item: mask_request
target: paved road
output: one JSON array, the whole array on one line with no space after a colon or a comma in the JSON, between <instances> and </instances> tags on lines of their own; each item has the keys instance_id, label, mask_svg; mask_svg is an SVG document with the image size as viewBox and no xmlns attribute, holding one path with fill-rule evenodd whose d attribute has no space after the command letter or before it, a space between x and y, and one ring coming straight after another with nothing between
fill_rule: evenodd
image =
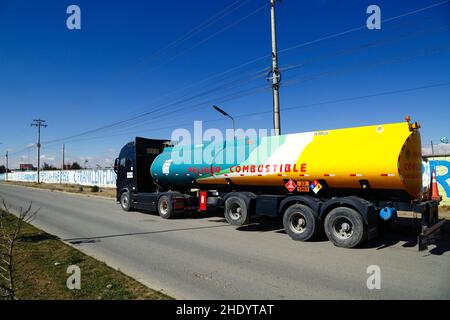
<instances>
[{"instance_id":1,"label":"paved road","mask_svg":"<svg viewBox=\"0 0 450 320\"><path fill-rule=\"evenodd\" d=\"M407 230L388 236L386 242L376 241L358 249L338 249L326 240L309 243L293 242L284 232L277 221L266 221L237 229L226 224L221 217L194 217L178 220L163 220L158 216L135 212L124 213L114 201L0 184L0 196L16 209L32 201L34 208L40 209L33 224L73 244L83 251L130 275L151 287L178 298L199 299L371 299L435 299L450 298L450 240L446 239L438 246L431 247L430 251L419 253L414 245L414 234ZM381 290L368 290L366 284L368 276L366 272L369 265L378 265L381 269Z\"/></svg>"}]
</instances>

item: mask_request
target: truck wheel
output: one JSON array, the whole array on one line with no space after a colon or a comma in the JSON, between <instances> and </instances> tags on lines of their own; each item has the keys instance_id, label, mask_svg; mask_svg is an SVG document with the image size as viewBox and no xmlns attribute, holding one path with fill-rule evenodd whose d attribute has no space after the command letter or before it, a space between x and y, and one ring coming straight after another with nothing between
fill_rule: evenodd
<instances>
[{"instance_id":1,"label":"truck wheel","mask_svg":"<svg viewBox=\"0 0 450 320\"><path fill-rule=\"evenodd\" d=\"M129 192L124 192L121 194L120 201L121 206L124 211L131 211L132 209L131 202L131 198Z\"/></svg>"},{"instance_id":2,"label":"truck wheel","mask_svg":"<svg viewBox=\"0 0 450 320\"><path fill-rule=\"evenodd\" d=\"M172 204L169 197L167 196L161 196L158 201L158 212L161 217L165 219L172 219L175 217Z\"/></svg>"},{"instance_id":3,"label":"truck wheel","mask_svg":"<svg viewBox=\"0 0 450 320\"><path fill-rule=\"evenodd\" d=\"M249 223L250 219L247 206L244 200L238 197L232 196L226 200L224 214L225 218L229 224L237 226L241 226Z\"/></svg>"},{"instance_id":4,"label":"truck wheel","mask_svg":"<svg viewBox=\"0 0 450 320\"><path fill-rule=\"evenodd\" d=\"M353 209L346 207L339 207L332 210L327 216L325 220L325 232L328 238L335 246L347 248L353 248L360 244L366 237L366 225L360 213Z\"/></svg>"},{"instance_id":5,"label":"truck wheel","mask_svg":"<svg viewBox=\"0 0 450 320\"><path fill-rule=\"evenodd\" d=\"M317 216L312 209L307 206L299 204L296 204L289 207L286 211L283 217L283 222L284 228L286 232L293 240L300 241L307 241L312 239L318 234L320 227L320 222Z\"/></svg>"}]
</instances>

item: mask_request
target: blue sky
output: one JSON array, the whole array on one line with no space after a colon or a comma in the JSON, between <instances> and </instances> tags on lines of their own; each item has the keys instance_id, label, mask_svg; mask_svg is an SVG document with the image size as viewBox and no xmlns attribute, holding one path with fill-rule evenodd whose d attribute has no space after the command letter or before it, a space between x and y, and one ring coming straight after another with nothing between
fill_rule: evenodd
<instances>
[{"instance_id":1,"label":"blue sky","mask_svg":"<svg viewBox=\"0 0 450 320\"><path fill-rule=\"evenodd\" d=\"M213 110L210 105L217 104L236 117L238 128L272 128L272 92L266 78L270 65L270 20L268 0L126 1L75 0L67 1L18 1L0 0L0 109L3 115L0 127L0 153L10 150L12 164L35 161L34 148L22 150L36 141L36 129L29 126L32 120L39 117L47 120L48 127L43 130L43 161L59 164L61 143L66 143L68 161L89 159L89 165L111 163L122 145L137 135L152 138L168 138L176 127L192 128L193 120L207 120L203 127L216 127L222 130L230 126L230 121ZM305 1L285 0L277 5L279 61L283 75L281 91L282 131L288 133L402 121L407 114L422 124L423 145L450 135L449 116L450 86L442 84L450 82L450 2L408 15L401 15L441 2L437 0L366 1L362 0L342 1L335 0ZM366 9L371 4L380 5L383 22L381 31L363 28L316 42L315 40L364 26L367 18ZM81 9L81 30L67 30L66 25L66 7L76 3ZM143 114L149 113L128 122L69 139L63 139ZM211 18L217 18L183 41L167 46Z\"/></svg>"}]
</instances>

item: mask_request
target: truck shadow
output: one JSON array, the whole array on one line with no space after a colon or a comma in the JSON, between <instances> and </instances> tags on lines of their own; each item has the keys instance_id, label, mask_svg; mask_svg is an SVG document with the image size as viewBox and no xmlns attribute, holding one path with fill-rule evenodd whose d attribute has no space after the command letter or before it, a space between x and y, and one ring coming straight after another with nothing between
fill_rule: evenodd
<instances>
[{"instance_id":1,"label":"truck shadow","mask_svg":"<svg viewBox=\"0 0 450 320\"><path fill-rule=\"evenodd\" d=\"M402 247L407 248L416 247L418 244L418 236L420 232L420 227L418 223L412 219L408 218L399 218L396 226L389 230L383 230L379 237L363 244L356 249L373 249L380 250L400 244ZM450 251L450 239L448 231L445 229L441 231L439 239L429 246L428 253L431 255L441 255Z\"/></svg>"},{"instance_id":2,"label":"truck shadow","mask_svg":"<svg viewBox=\"0 0 450 320\"><path fill-rule=\"evenodd\" d=\"M224 227L229 227L228 223L227 225L206 226L200 227L182 228L162 230L145 232L126 233L118 234L106 235L89 237L71 238L62 240L70 243L74 245L89 244L97 243L104 239L113 238L127 237L147 235L166 233L182 231L208 229Z\"/></svg>"},{"instance_id":3,"label":"truck shadow","mask_svg":"<svg viewBox=\"0 0 450 320\"><path fill-rule=\"evenodd\" d=\"M37 243L50 240L58 240L60 239L56 236L45 233L41 233L39 234L30 235L26 234L22 235L17 239L21 242L33 243Z\"/></svg>"},{"instance_id":4,"label":"truck shadow","mask_svg":"<svg viewBox=\"0 0 450 320\"><path fill-rule=\"evenodd\" d=\"M373 249L380 250L400 244L404 248L412 248L417 247L417 239L420 232L419 223L409 218L399 218L396 227L390 230L382 230L380 235L378 238L368 241L355 249ZM282 234L286 234L281 220L277 218L263 217L264 216L254 218L251 224L236 228L237 231L252 232L274 232ZM434 255L441 255L449 251L450 251L450 235L448 230L442 230L440 238L433 243L429 247L428 253ZM316 239L309 242L325 242L329 241L323 231L321 235ZM225 218L220 221L214 221L217 222L226 222Z\"/></svg>"},{"instance_id":5,"label":"truck shadow","mask_svg":"<svg viewBox=\"0 0 450 320\"><path fill-rule=\"evenodd\" d=\"M239 227L235 230L241 231L248 232L273 232L281 234L284 234L290 239L284 229L283 222L279 217L275 217L258 216L260 217L254 217L251 224ZM323 231L320 236L309 242L324 242L328 241Z\"/></svg>"}]
</instances>

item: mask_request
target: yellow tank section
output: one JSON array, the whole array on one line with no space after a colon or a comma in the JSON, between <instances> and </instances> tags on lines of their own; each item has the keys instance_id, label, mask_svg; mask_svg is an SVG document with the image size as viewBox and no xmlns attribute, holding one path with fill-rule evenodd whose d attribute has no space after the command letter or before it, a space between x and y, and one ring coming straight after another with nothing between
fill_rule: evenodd
<instances>
[{"instance_id":1,"label":"yellow tank section","mask_svg":"<svg viewBox=\"0 0 450 320\"><path fill-rule=\"evenodd\" d=\"M288 163L291 170L274 170L258 172L238 172L236 167L225 168L218 174L196 180L201 184L211 185L218 184L226 184L229 178L235 185L272 186L284 186L287 179L291 179L295 182L301 181L310 182L317 180L325 180L329 188L361 189L361 180L367 180L371 189L386 190L404 190L413 198L417 198L420 194L422 182L421 142L418 125L407 122L321 131L298 134L284 135L285 142L271 154L269 159L258 161L252 161L251 157L241 165L242 168L256 166L265 168L268 164L271 169L274 164L283 165L283 169Z\"/></svg>"},{"instance_id":2,"label":"yellow tank section","mask_svg":"<svg viewBox=\"0 0 450 320\"><path fill-rule=\"evenodd\" d=\"M360 180L368 180L372 189L388 189L405 190L413 197L417 197L421 189L421 145L420 134L417 130L411 131L408 123L390 124L315 132L313 142L306 147L298 159L297 164L307 163L309 177L316 179L326 179L328 186L332 188L360 188Z\"/></svg>"}]
</instances>

